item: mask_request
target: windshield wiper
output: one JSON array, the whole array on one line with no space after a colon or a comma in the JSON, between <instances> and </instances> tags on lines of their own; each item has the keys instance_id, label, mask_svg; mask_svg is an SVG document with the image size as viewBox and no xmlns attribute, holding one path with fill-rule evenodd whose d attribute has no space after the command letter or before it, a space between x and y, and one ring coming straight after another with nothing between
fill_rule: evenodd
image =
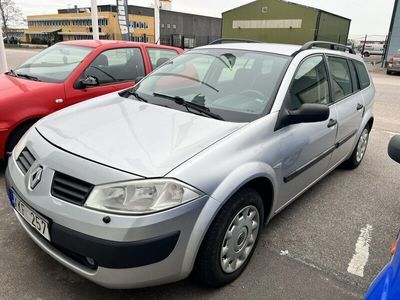
<instances>
[{"instance_id":1,"label":"windshield wiper","mask_svg":"<svg viewBox=\"0 0 400 300\"><path fill-rule=\"evenodd\" d=\"M138 101L147 102L145 103L149 102L141 96L135 91L134 90L130 90L129 89L128 94L134 96Z\"/></svg>"},{"instance_id":2,"label":"windshield wiper","mask_svg":"<svg viewBox=\"0 0 400 300\"><path fill-rule=\"evenodd\" d=\"M220 115L210 112L210 109L204 106L196 104L192 102L187 101L181 97L179 96L173 96L165 94L154 92L153 95L157 97L160 97L168 99L174 101L176 104L181 105L185 107L187 111L193 113L190 109L193 109L209 117L220 120L224 120Z\"/></svg>"},{"instance_id":3,"label":"windshield wiper","mask_svg":"<svg viewBox=\"0 0 400 300\"><path fill-rule=\"evenodd\" d=\"M16 73L18 76L19 77L23 77L30 80L35 81L42 81L37 77L26 74Z\"/></svg>"},{"instance_id":4,"label":"windshield wiper","mask_svg":"<svg viewBox=\"0 0 400 300\"><path fill-rule=\"evenodd\" d=\"M13 76L14 77L18 77L18 74L12 69L9 70L11 71L4 73L7 75Z\"/></svg>"}]
</instances>

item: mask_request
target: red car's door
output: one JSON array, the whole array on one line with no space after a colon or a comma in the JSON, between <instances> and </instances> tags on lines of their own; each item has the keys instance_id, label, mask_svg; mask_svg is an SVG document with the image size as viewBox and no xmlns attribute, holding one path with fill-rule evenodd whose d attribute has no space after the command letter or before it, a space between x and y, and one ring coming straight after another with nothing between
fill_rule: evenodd
<instances>
[{"instance_id":1,"label":"red car's door","mask_svg":"<svg viewBox=\"0 0 400 300\"><path fill-rule=\"evenodd\" d=\"M112 92L133 86L136 81L146 75L146 69L143 57L143 53L140 47L125 47L117 48L107 49L98 53L87 66L77 71L77 74L70 79L66 84L66 95L67 105L71 105L88 99ZM99 84L95 86L83 86L80 82L88 77L92 77L96 79Z\"/></svg>"}]
</instances>

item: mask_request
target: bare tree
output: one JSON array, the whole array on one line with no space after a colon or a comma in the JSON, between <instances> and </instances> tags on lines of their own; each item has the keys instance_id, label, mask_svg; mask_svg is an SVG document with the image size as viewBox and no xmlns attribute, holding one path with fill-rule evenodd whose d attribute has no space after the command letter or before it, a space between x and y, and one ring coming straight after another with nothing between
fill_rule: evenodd
<instances>
[{"instance_id":1,"label":"bare tree","mask_svg":"<svg viewBox=\"0 0 400 300\"><path fill-rule=\"evenodd\" d=\"M0 0L0 18L6 39L9 41L9 28L13 26L17 26L22 24L23 20L23 16L21 11L16 5L13 0Z\"/></svg>"}]
</instances>

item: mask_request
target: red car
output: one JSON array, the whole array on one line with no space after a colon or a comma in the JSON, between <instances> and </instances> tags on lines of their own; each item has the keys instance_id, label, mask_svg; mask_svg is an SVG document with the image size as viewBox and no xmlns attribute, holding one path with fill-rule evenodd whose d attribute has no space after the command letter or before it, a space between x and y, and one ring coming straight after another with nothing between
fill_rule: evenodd
<instances>
[{"instance_id":1,"label":"red car","mask_svg":"<svg viewBox=\"0 0 400 300\"><path fill-rule=\"evenodd\" d=\"M5 158L25 132L40 118L60 109L91 98L132 86L142 78L160 65L183 52L182 49L160 45L119 41L105 41L82 40L58 43L34 56L16 69L0 75L0 159Z\"/></svg>"}]
</instances>

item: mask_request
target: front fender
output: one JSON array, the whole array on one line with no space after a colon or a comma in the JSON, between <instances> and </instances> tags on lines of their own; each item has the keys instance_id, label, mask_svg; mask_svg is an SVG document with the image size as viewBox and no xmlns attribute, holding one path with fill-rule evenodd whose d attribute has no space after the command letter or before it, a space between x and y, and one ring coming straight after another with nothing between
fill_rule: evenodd
<instances>
[{"instance_id":1,"label":"front fender","mask_svg":"<svg viewBox=\"0 0 400 300\"><path fill-rule=\"evenodd\" d=\"M201 245L202 241L214 219L225 203L229 200L231 196L253 179L260 178L267 178L272 184L273 190L277 186L274 169L270 166L264 163L258 162L250 162L243 165L229 173L213 192L202 211L193 229L185 254L181 273L184 277L188 276L192 269L199 249ZM270 209L270 216L265 216L265 220L269 220L272 215L273 209ZM272 205L274 206L275 204L276 193L273 193L274 197Z\"/></svg>"},{"instance_id":2,"label":"front fender","mask_svg":"<svg viewBox=\"0 0 400 300\"><path fill-rule=\"evenodd\" d=\"M215 199L223 204L228 201L231 196L235 193L242 187L252 180L258 178L266 178L272 183L273 189L275 192L277 184L276 179L276 175L274 169L270 166L262 162L249 162L235 169L225 177L225 178L218 186L214 191L211 196ZM271 199L274 205L275 199Z\"/></svg>"}]
</instances>

